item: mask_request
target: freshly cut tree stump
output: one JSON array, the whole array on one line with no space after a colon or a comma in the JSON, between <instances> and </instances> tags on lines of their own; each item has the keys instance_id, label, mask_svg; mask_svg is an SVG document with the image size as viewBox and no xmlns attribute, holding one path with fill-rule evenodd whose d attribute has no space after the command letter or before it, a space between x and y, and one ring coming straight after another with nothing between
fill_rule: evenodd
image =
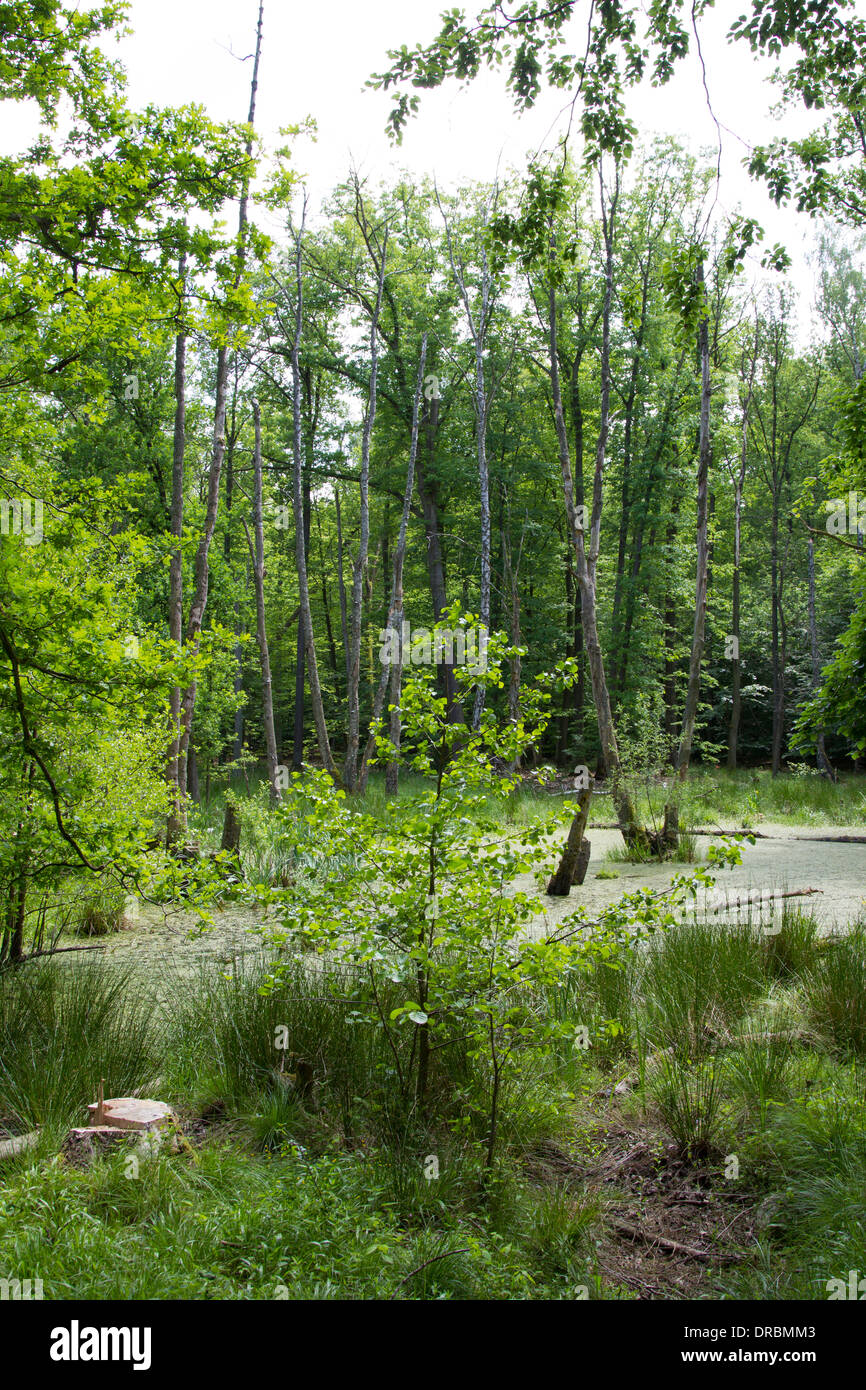
<instances>
[{"instance_id":1,"label":"freshly cut tree stump","mask_svg":"<svg viewBox=\"0 0 866 1390\"><path fill-rule=\"evenodd\" d=\"M170 1106L162 1102L131 1097L98 1101L89 1105L90 1127L113 1128L119 1131L144 1131L166 1127L175 1123L176 1118Z\"/></svg>"},{"instance_id":2,"label":"freshly cut tree stump","mask_svg":"<svg viewBox=\"0 0 866 1390\"><path fill-rule=\"evenodd\" d=\"M114 1126L99 1125L75 1128L68 1132L61 1148L61 1153L68 1163L75 1167L88 1167L96 1158L104 1155L119 1145L128 1144L137 1138L137 1132L128 1128L121 1128Z\"/></svg>"}]
</instances>

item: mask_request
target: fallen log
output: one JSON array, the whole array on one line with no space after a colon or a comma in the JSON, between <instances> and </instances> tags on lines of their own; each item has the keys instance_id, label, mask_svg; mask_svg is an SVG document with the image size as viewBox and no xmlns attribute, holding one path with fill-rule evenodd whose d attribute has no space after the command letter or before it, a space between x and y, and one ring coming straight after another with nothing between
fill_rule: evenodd
<instances>
[{"instance_id":1,"label":"fallen log","mask_svg":"<svg viewBox=\"0 0 866 1390\"><path fill-rule=\"evenodd\" d=\"M16 1156L36 1146L39 1136L38 1130L0 1141L0 1160Z\"/></svg>"}]
</instances>

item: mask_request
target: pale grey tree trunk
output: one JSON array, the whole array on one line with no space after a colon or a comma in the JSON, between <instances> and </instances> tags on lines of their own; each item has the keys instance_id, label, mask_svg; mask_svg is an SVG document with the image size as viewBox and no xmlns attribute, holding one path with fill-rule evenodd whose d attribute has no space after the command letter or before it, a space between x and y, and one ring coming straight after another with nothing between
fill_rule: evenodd
<instances>
[{"instance_id":1,"label":"pale grey tree trunk","mask_svg":"<svg viewBox=\"0 0 866 1390\"><path fill-rule=\"evenodd\" d=\"M302 252L306 199L301 224L295 239L296 304L295 311L295 330L291 355L293 391L293 505L295 529L295 547L299 594L300 620L303 628L308 678L320 756L324 767L335 782L339 783L340 779L332 754L325 720L313 630L304 539L302 479L303 458L301 408L301 380L299 358L303 318L303 285Z\"/></svg>"},{"instance_id":2,"label":"pale grey tree trunk","mask_svg":"<svg viewBox=\"0 0 866 1390\"><path fill-rule=\"evenodd\" d=\"M391 628L401 635L404 616L403 573L418 448L420 409L426 364L427 333L422 338L420 361L413 404L409 457L400 523L394 553L391 591L386 628ZM400 748L400 717L399 704L402 686L402 658L392 667L385 666L374 694L370 733L362 761L359 779L360 791L366 788L369 760L374 750L374 731L382 712L386 691L390 688L392 710L389 722L389 737L396 750ZM386 771L386 789L392 793L397 790L396 760L392 759Z\"/></svg>"},{"instance_id":3,"label":"pale grey tree trunk","mask_svg":"<svg viewBox=\"0 0 866 1390\"><path fill-rule=\"evenodd\" d=\"M600 423L596 447L589 540L588 546L583 517L576 508L570 452L564 416L559 369L556 289L551 277L548 294L548 350L554 417L569 535L574 550L581 601L581 623L602 752L612 784L613 800L619 826L627 845L644 850L648 842L645 830L640 826L633 801L621 775L621 765L597 623L596 573L600 548L603 484L610 419L610 327L613 281L614 228L619 186L618 174L613 196L608 204L602 177L600 173L603 236L605 245L605 289L602 318Z\"/></svg>"},{"instance_id":4,"label":"pale grey tree trunk","mask_svg":"<svg viewBox=\"0 0 866 1390\"><path fill-rule=\"evenodd\" d=\"M253 400L254 433L254 474L253 519L254 543L244 518L244 526L252 560L257 616L257 639L259 648L262 684L262 709L267 758L270 801L277 805L281 799L277 778L278 759L274 723L272 684L265 616L263 499L260 408L258 401Z\"/></svg>"},{"instance_id":5,"label":"pale grey tree trunk","mask_svg":"<svg viewBox=\"0 0 866 1390\"><path fill-rule=\"evenodd\" d=\"M363 582L367 565L369 542L369 466L371 437L376 413L378 362L378 328L383 294L387 252L387 229L384 234L379 258L376 300L370 328L371 365L367 407L362 430L360 492L360 530L358 550L354 561L349 626L349 659L347 701L348 726L344 781L347 791L354 792L359 788L360 684L361 631L363 604Z\"/></svg>"},{"instance_id":6,"label":"pale grey tree trunk","mask_svg":"<svg viewBox=\"0 0 866 1390\"><path fill-rule=\"evenodd\" d=\"M181 543L183 526L184 494L186 339L183 319L185 290L186 259L183 255L179 265L180 305L179 312L179 329L175 344L175 370L174 379L175 411L173 437L171 510L170 519L171 533L175 543L171 551L169 575L169 636L179 655L182 648L183 632L183 564ZM181 736L180 720L182 693L180 686L173 686L170 693L171 741L168 754L167 777L171 798L166 829L166 845L168 849L182 839L186 830L186 812L180 786L179 763Z\"/></svg>"},{"instance_id":7,"label":"pale grey tree trunk","mask_svg":"<svg viewBox=\"0 0 866 1390\"><path fill-rule=\"evenodd\" d=\"M710 371L709 322L705 312L698 329L698 341L701 378L698 469L697 478L697 551L695 609L685 709L675 767L679 778L684 781L688 774L701 687L701 670L704 653L709 553L708 518L708 482L711 451L710 416L711 382ZM696 276L702 300L704 296L704 269L702 261L697 267Z\"/></svg>"}]
</instances>

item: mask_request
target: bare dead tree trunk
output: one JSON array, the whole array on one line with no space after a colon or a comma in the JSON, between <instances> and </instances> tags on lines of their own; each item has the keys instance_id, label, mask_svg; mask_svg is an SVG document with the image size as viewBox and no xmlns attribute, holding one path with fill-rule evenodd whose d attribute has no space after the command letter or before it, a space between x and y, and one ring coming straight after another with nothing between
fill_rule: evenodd
<instances>
[{"instance_id":1,"label":"bare dead tree trunk","mask_svg":"<svg viewBox=\"0 0 866 1390\"><path fill-rule=\"evenodd\" d=\"M361 631L363 602L363 581L367 564L369 541L369 468L371 436L376 414L378 361L378 328L383 294L387 252L387 228L383 235L379 257L376 298L370 332L371 366L367 408L362 431L360 493L360 531L358 551L354 562L349 637L349 662L347 700L348 725L346 758L344 768L344 783L348 792L357 792L359 785L360 684Z\"/></svg>"},{"instance_id":2,"label":"bare dead tree trunk","mask_svg":"<svg viewBox=\"0 0 866 1390\"><path fill-rule=\"evenodd\" d=\"M278 758L274 725L272 684L265 616L264 585L264 551L262 477L261 430L259 401L253 400L254 438L254 479L253 512L254 545L245 518L243 522L252 561L257 615L257 639L259 648L262 683L262 711L268 769L270 801L275 805L281 801L280 789L277 783Z\"/></svg>"},{"instance_id":3,"label":"bare dead tree trunk","mask_svg":"<svg viewBox=\"0 0 866 1390\"><path fill-rule=\"evenodd\" d=\"M492 309L490 271L486 248L481 246L481 282L480 301L474 313L467 287L465 267L461 258L456 256L449 223L437 192L437 200L444 224L452 275L462 301L475 354L475 407L476 449L479 485L481 542L479 619L484 629L489 629L491 588L491 523L489 493L489 473L486 442L490 402L485 381L484 356ZM478 730L485 699L485 687L480 683L476 689L472 717L472 728ZM498 197L498 187L494 185L492 199L494 212ZM483 222L486 227L489 212L485 206Z\"/></svg>"}]
</instances>

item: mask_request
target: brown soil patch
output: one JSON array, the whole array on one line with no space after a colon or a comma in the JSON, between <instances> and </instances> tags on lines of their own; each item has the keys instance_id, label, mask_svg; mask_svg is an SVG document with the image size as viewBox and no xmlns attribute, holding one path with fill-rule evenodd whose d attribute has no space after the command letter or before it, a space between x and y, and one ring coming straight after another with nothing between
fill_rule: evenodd
<instances>
[{"instance_id":1,"label":"brown soil patch","mask_svg":"<svg viewBox=\"0 0 866 1390\"><path fill-rule=\"evenodd\" d=\"M593 1157L583 1160L572 1157L556 1144L547 1140L530 1150L525 1159L525 1172L534 1182L586 1189L604 1197L605 1213L597 1254L599 1267L606 1283L631 1288L641 1300L671 1300L713 1297L718 1273L749 1257L761 1197L743 1188L741 1181L725 1180L722 1156L700 1164L692 1161L650 1128L622 1122L612 1116L609 1126L599 1125L589 1136Z\"/></svg>"}]
</instances>

